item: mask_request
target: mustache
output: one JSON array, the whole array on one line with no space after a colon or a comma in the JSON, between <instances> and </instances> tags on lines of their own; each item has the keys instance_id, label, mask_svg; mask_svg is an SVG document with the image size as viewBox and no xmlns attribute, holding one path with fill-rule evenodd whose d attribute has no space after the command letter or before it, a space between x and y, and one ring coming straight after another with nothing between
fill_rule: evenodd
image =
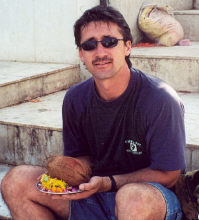
<instances>
[{"instance_id":1,"label":"mustache","mask_svg":"<svg viewBox=\"0 0 199 220\"><path fill-rule=\"evenodd\" d=\"M102 57L96 57L92 62L93 65L97 63L97 62L101 62L105 61L112 62L113 60L113 59L107 56L103 56L105 57L100 58Z\"/></svg>"}]
</instances>

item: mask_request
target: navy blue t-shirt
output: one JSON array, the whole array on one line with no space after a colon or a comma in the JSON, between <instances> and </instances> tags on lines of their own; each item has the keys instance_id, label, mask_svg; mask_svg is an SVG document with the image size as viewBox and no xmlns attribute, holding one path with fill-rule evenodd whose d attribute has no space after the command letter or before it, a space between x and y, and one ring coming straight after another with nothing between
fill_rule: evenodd
<instances>
[{"instance_id":1,"label":"navy blue t-shirt","mask_svg":"<svg viewBox=\"0 0 199 220\"><path fill-rule=\"evenodd\" d=\"M174 90L164 82L157 78L147 75L136 69L131 69L131 75L128 87L122 95L113 101L106 101L100 98L96 90L93 78L87 80L76 85L69 89L65 96L63 104L63 129L64 155L75 157L82 156L90 156L93 163L93 175L110 175L128 173L144 168L149 167L153 169L168 171L176 170L185 168L185 160L184 156L185 144L184 113L184 108L179 98Z\"/></svg>"}]
</instances>

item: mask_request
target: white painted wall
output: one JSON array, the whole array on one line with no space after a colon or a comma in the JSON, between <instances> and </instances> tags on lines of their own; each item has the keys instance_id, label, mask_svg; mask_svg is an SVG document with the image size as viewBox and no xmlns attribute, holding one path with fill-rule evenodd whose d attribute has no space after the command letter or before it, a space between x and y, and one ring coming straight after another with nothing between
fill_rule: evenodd
<instances>
[{"instance_id":1,"label":"white painted wall","mask_svg":"<svg viewBox=\"0 0 199 220\"><path fill-rule=\"evenodd\" d=\"M73 29L74 23L84 10L97 4L98 4L99 0L86 0L88 1L80 0L0 0L0 60L10 60L32 62L68 63L79 63L76 47L74 42Z\"/></svg>"},{"instance_id":2,"label":"white painted wall","mask_svg":"<svg viewBox=\"0 0 199 220\"><path fill-rule=\"evenodd\" d=\"M78 53L74 42L73 29L74 21L87 9L96 5L101 1L98 0L0 0L0 60L10 60L32 62L68 63L74 64L79 63ZM110 0L112 6L120 10L128 22L134 36L135 42L139 41L141 37L140 33L137 27L137 18L139 11L139 9L144 0ZM180 8L185 8L187 9L193 5L193 0L154 0L157 2L166 2L173 6Z\"/></svg>"}]
</instances>

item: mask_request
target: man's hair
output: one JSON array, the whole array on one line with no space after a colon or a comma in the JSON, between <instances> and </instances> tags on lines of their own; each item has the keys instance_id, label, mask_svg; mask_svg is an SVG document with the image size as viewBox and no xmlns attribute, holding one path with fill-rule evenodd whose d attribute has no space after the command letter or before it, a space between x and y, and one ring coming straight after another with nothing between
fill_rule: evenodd
<instances>
[{"instance_id":1,"label":"man's hair","mask_svg":"<svg viewBox=\"0 0 199 220\"><path fill-rule=\"evenodd\" d=\"M78 47L80 47L81 38L81 34L82 28L86 27L90 22L98 22L100 21L108 23L111 22L117 24L119 28L119 32L122 34L125 44L127 40L132 42L131 43L133 42L133 38L129 27L123 16L120 12L115 9L111 7L109 7L97 6L90 9L86 10L82 16L78 19L74 25L74 30L75 42ZM132 65L130 59L130 55L129 55L125 57L125 59L129 68L131 68Z\"/></svg>"}]
</instances>

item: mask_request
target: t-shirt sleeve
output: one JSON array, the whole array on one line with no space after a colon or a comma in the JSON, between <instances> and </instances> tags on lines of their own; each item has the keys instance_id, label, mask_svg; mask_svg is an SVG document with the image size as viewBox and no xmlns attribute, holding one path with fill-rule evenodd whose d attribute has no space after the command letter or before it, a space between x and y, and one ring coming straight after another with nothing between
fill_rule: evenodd
<instances>
[{"instance_id":1,"label":"t-shirt sleeve","mask_svg":"<svg viewBox=\"0 0 199 220\"><path fill-rule=\"evenodd\" d=\"M180 100L174 94L174 96L166 94L162 95L164 96L159 96L159 98L156 102L152 103L150 111L148 113L147 121L148 125L148 129L146 137L146 143L149 150L151 159L151 163L150 168L155 169L167 171L177 170L179 169L184 170L186 165L185 164L185 144L186 142L185 137L184 114L184 107Z\"/></svg>"},{"instance_id":2,"label":"t-shirt sleeve","mask_svg":"<svg viewBox=\"0 0 199 220\"><path fill-rule=\"evenodd\" d=\"M78 102L76 102L77 107L73 105L70 95L70 91L68 91L65 96L64 99L62 107L63 130L63 137L64 151L64 155L70 156L73 157L84 156L88 156L88 150L83 138L81 134L82 134L79 122L81 111L80 107L78 110Z\"/></svg>"}]
</instances>

